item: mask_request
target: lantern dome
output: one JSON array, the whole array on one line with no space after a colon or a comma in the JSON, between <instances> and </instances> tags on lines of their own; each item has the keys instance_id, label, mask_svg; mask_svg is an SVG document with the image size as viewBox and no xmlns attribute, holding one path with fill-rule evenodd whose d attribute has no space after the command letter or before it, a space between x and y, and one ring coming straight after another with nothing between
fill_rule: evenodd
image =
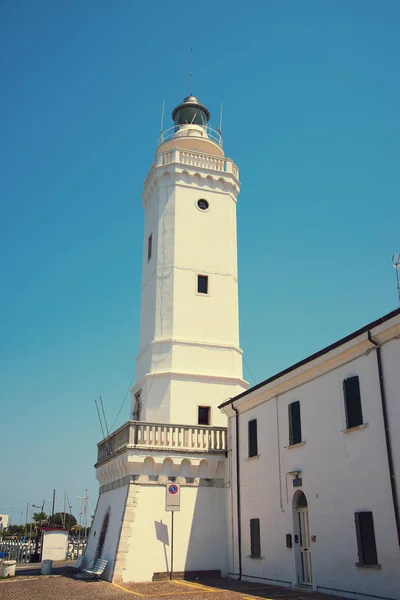
<instances>
[{"instance_id":1,"label":"lantern dome","mask_svg":"<svg viewBox=\"0 0 400 600\"><path fill-rule=\"evenodd\" d=\"M172 113L172 118L177 126L189 124L193 124L206 127L210 118L210 114L207 108L201 104L195 96L189 95L184 100L184 101L175 108Z\"/></svg>"}]
</instances>

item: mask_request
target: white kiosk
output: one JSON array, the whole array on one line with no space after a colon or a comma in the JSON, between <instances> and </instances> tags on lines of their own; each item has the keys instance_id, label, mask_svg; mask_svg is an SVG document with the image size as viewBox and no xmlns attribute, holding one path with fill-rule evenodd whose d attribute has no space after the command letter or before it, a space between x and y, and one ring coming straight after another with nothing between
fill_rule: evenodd
<instances>
[{"instance_id":1,"label":"white kiosk","mask_svg":"<svg viewBox=\"0 0 400 600\"><path fill-rule=\"evenodd\" d=\"M68 544L68 539L69 531L66 529L48 526L41 526L42 536L42 545L41 560L61 561L66 559Z\"/></svg>"}]
</instances>

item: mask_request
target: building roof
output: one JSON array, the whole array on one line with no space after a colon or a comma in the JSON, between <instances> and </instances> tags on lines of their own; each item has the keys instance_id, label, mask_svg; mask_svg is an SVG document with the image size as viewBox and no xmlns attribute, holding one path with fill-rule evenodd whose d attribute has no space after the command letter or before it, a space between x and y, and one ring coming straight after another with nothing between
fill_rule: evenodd
<instances>
[{"instance_id":1,"label":"building roof","mask_svg":"<svg viewBox=\"0 0 400 600\"><path fill-rule=\"evenodd\" d=\"M283 370L254 386L241 393L234 397L229 399L221 404L218 408L222 408L244 397L262 387L272 382L302 366L324 355L364 333L382 324L400 314L400 308L398 308L370 323L332 344L313 354L302 360Z\"/></svg>"}]
</instances>

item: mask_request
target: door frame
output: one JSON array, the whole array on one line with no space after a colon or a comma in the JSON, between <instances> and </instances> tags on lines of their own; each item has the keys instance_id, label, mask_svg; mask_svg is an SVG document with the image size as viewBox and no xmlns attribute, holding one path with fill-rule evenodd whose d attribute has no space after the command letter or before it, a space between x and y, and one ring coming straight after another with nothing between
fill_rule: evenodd
<instances>
[{"instance_id":1,"label":"door frame","mask_svg":"<svg viewBox=\"0 0 400 600\"><path fill-rule=\"evenodd\" d=\"M292 504L293 512L293 527L295 555L296 583L298 584L312 587L313 585L311 552L308 503L305 493L301 490L297 490L294 495Z\"/></svg>"}]
</instances>

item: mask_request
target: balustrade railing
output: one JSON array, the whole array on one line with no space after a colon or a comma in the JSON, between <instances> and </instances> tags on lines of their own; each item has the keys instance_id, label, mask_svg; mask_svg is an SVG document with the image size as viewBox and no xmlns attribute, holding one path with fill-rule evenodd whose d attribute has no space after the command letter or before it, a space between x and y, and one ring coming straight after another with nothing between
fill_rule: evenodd
<instances>
[{"instance_id":1,"label":"balustrade railing","mask_svg":"<svg viewBox=\"0 0 400 600\"><path fill-rule=\"evenodd\" d=\"M224 452L227 448L227 429L222 427L213 427L151 423L139 421L129 421L112 434L98 444L98 462L103 461L124 448L138 448L158 450L178 450L200 452Z\"/></svg>"},{"instance_id":2,"label":"balustrade railing","mask_svg":"<svg viewBox=\"0 0 400 600\"><path fill-rule=\"evenodd\" d=\"M238 168L232 160L228 158L209 155L209 154L176 148L172 148L164 152L160 152L157 154L155 162L145 180L145 185L150 178L154 168L175 163L198 168L202 168L223 173L232 173L237 180L239 176L239 172Z\"/></svg>"}]
</instances>

